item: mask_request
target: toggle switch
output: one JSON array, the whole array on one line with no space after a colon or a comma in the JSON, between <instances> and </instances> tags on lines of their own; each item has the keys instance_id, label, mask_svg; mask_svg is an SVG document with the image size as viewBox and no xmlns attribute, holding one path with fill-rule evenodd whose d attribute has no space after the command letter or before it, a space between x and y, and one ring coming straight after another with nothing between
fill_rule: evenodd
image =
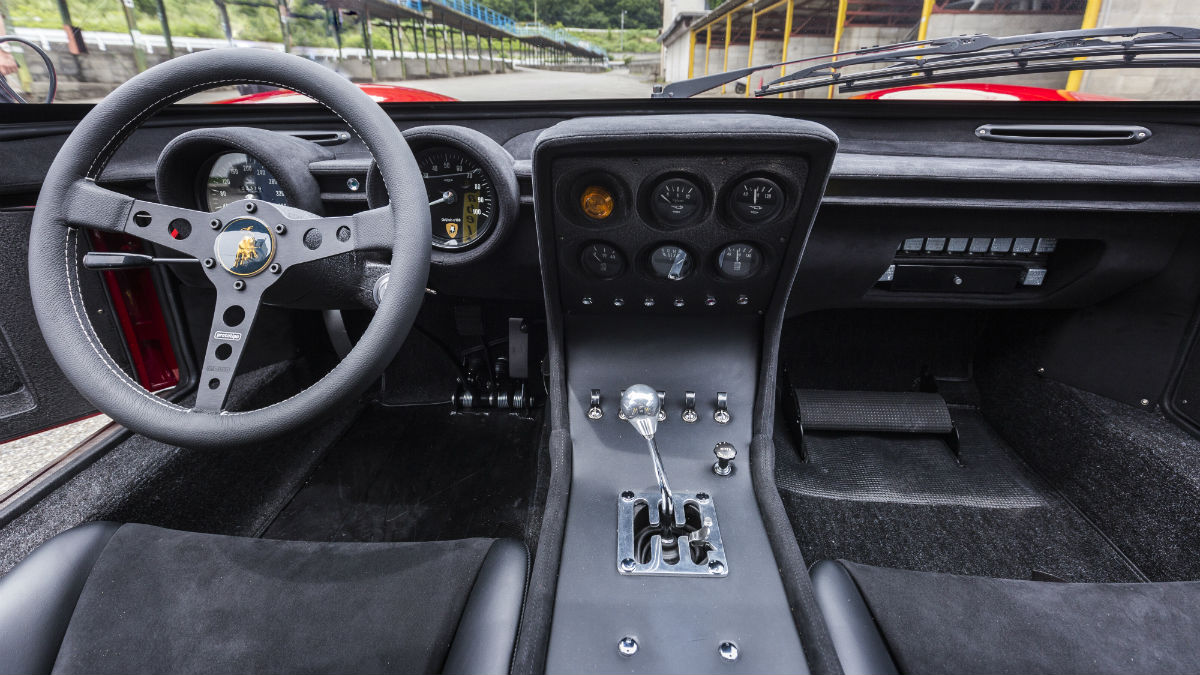
<instances>
[{"instance_id":1,"label":"toggle switch","mask_svg":"<svg viewBox=\"0 0 1200 675\"><path fill-rule=\"evenodd\" d=\"M686 391L684 397L684 406L681 415L682 421L690 424L698 421L698 414L695 408L696 396L695 391Z\"/></svg>"},{"instance_id":2,"label":"toggle switch","mask_svg":"<svg viewBox=\"0 0 1200 675\"><path fill-rule=\"evenodd\" d=\"M664 422L668 418L665 410L666 404L666 392L662 390L657 390L657 395L659 403L659 409L657 417L659 422Z\"/></svg>"},{"instance_id":3,"label":"toggle switch","mask_svg":"<svg viewBox=\"0 0 1200 675\"><path fill-rule=\"evenodd\" d=\"M590 404L587 413L587 417L592 420L599 420L603 418L603 411L601 405L600 389L590 389Z\"/></svg>"},{"instance_id":4,"label":"toggle switch","mask_svg":"<svg viewBox=\"0 0 1200 675\"><path fill-rule=\"evenodd\" d=\"M726 392L718 392L717 397L716 408L713 414L713 418L715 422L722 425L727 424L731 421L731 415L728 409L728 397Z\"/></svg>"}]
</instances>

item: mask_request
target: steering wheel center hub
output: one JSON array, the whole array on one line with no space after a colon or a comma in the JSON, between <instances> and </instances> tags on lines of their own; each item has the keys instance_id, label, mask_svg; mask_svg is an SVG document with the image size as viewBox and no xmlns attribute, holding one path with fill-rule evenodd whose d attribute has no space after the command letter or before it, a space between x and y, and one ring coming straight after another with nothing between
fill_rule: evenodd
<instances>
[{"instance_id":1,"label":"steering wheel center hub","mask_svg":"<svg viewBox=\"0 0 1200 675\"><path fill-rule=\"evenodd\" d=\"M246 277L255 276L268 268L274 256L275 250L275 241L274 234L264 222L256 218L248 217L239 217L226 224L214 242L214 256L224 269L235 276Z\"/></svg>"}]
</instances>

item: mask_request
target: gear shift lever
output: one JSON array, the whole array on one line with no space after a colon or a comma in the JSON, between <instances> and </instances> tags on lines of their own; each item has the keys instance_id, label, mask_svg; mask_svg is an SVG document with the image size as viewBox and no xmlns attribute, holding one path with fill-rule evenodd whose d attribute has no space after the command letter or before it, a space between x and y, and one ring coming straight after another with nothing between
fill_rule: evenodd
<instances>
[{"instance_id":1,"label":"gear shift lever","mask_svg":"<svg viewBox=\"0 0 1200 675\"><path fill-rule=\"evenodd\" d=\"M636 384L627 388L621 395L620 408L623 415L646 440L653 464L660 492L659 509L661 524L668 527L675 526L675 512L672 493L665 472L655 439L660 409L660 401L657 391L652 387L642 384Z\"/></svg>"}]
</instances>

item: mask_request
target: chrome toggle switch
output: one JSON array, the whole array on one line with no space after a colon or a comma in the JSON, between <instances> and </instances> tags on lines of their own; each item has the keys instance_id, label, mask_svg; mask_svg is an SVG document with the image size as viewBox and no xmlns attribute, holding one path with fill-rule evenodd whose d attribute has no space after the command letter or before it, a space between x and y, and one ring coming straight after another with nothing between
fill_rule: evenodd
<instances>
[{"instance_id":1,"label":"chrome toggle switch","mask_svg":"<svg viewBox=\"0 0 1200 675\"><path fill-rule=\"evenodd\" d=\"M602 419L604 414L601 405L600 389L590 389L590 404L587 413L587 417L591 420L598 420Z\"/></svg>"},{"instance_id":2,"label":"chrome toggle switch","mask_svg":"<svg viewBox=\"0 0 1200 675\"><path fill-rule=\"evenodd\" d=\"M713 472L719 476L727 476L731 474L733 470L733 461L737 455L736 447L731 443L723 441L716 444L713 451L717 459L712 468Z\"/></svg>"},{"instance_id":3,"label":"chrome toggle switch","mask_svg":"<svg viewBox=\"0 0 1200 675\"><path fill-rule=\"evenodd\" d=\"M664 422L668 418L665 410L666 404L666 392L662 390L657 390L657 395L659 403L659 408L657 416L659 422Z\"/></svg>"},{"instance_id":4,"label":"chrome toggle switch","mask_svg":"<svg viewBox=\"0 0 1200 675\"><path fill-rule=\"evenodd\" d=\"M695 408L696 399L696 395L694 391L686 391L684 397L684 406L681 415L682 421L690 424L698 421L698 414Z\"/></svg>"},{"instance_id":5,"label":"chrome toggle switch","mask_svg":"<svg viewBox=\"0 0 1200 675\"><path fill-rule=\"evenodd\" d=\"M716 408L713 414L713 418L715 422L722 425L727 424L731 421L731 415L728 409L728 396L726 392L718 392L717 397Z\"/></svg>"}]
</instances>

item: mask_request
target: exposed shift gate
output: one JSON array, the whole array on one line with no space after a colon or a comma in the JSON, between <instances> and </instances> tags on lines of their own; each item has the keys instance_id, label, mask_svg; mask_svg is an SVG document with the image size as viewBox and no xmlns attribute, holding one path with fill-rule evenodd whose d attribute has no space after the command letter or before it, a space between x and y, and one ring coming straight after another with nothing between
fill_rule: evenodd
<instances>
[{"instance_id":1,"label":"exposed shift gate","mask_svg":"<svg viewBox=\"0 0 1200 675\"><path fill-rule=\"evenodd\" d=\"M712 497L705 493L675 493L671 490L655 437L660 416L662 398L654 388L639 383L628 388L622 394L620 405L621 417L629 421L645 440L650 454L658 487L657 494L623 491L618 497L618 569L620 573L634 575L646 574L727 576L728 570Z\"/></svg>"}]
</instances>

